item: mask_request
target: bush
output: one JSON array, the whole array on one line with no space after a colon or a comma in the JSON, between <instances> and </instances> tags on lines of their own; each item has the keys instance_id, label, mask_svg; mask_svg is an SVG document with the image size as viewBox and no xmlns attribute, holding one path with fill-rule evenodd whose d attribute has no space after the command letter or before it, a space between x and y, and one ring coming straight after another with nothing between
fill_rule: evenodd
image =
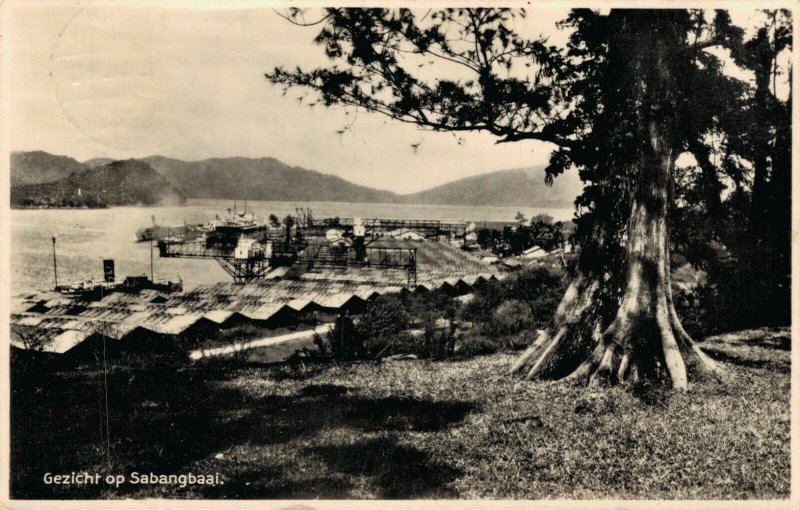
<instances>
[{"instance_id":1,"label":"bush","mask_svg":"<svg viewBox=\"0 0 800 510\"><path fill-rule=\"evenodd\" d=\"M430 311L423 316L423 325L424 331L421 345L417 346L416 353L422 357L437 360L442 360L450 357L454 354L455 344L455 334L457 326L452 317L449 317L443 325L442 318L436 312Z\"/></svg>"},{"instance_id":2,"label":"bush","mask_svg":"<svg viewBox=\"0 0 800 510\"><path fill-rule=\"evenodd\" d=\"M409 315L420 319L424 322L426 315L434 312L438 315L449 319L455 317L458 306L458 303L450 296L441 290L437 290L430 292L417 294L407 293L401 297L402 303Z\"/></svg>"},{"instance_id":3,"label":"bush","mask_svg":"<svg viewBox=\"0 0 800 510\"><path fill-rule=\"evenodd\" d=\"M327 333L324 339L315 333L314 342L317 346L321 357L326 358L333 358L339 360L350 360L363 357L364 349L362 339L357 333L353 320L349 316L343 315L337 318L331 328Z\"/></svg>"},{"instance_id":4,"label":"bush","mask_svg":"<svg viewBox=\"0 0 800 510\"><path fill-rule=\"evenodd\" d=\"M518 300L509 300L503 302L498 306L494 310L490 320L482 325L482 329L485 334L496 338L500 338L510 336L525 330L530 330L535 329L536 321L530 306Z\"/></svg>"},{"instance_id":5,"label":"bush","mask_svg":"<svg viewBox=\"0 0 800 510\"><path fill-rule=\"evenodd\" d=\"M468 302L462 310L461 318L478 324L486 323L491 320L492 314L494 310L502 301L507 291L505 282L495 281L490 281L476 291L472 300Z\"/></svg>"},{"instance_id":6,"label":"bush","mask_svg":"<svg viewBox=\"0 0 800 510\"><path fill-rule=\"evenodd\" d=\"M454 353L455 357L462 358L466 358L499 352L509 345L502 340L487 336L475 327L460 338L458 344L457 348Z\"/></svg>"},{"instance_id":7,"label":"bush","mask_svg":"<svg viewBox=\"0 0 800 510\"><path fill-rule=\"evenodd\" d=\"M317 345L319 357L341 360L370 359L398 352L414 352L417 343L406 331L410 321L402 302L396 298L381 296L367 304L366 309L357 322L345 315L338 317L324 338L316 334L313 342Z\"/></svg>"},{"instance_id":8,"label":"bush","mask_svg":"<svg viewBox=\"0 0 800 510\"><path fill-rule=\"evenodd\" d=\"M202 349L231 346L238 344L244 344L251 340L267 335L270 331L256 325L248 323L244 323L228 328L221 329L217 327L191 331L187 334L180 336L180 344L183 349ZM247 356L247 351L236 351L235 356L243 358Z\"/></svg>"},{"instance_id":9,"label":"bush","mask_svg":"<svg viewBox=\"0 0 800 510\"><path fill-rule=\"evenodd\" d=\"M700 305L703 294L708 290L703 287L699 287L691 291L677 291L673 290L675 308L678 315L684 328L693 338L698 339L702 338L716 332L717 328L709 322L709 318L703 309Z\"/></svg>"},{"instance_id":10,"label":"bush","mask_svg":"<svg viewBox=\"0 0 800 510\"><path fill-rule=\"evenodd\" d=\"M545 267L534 267L510 276L507 280L489 282L477 290L474 298L461 311L460 318L465 321L473 322L476 326L459 340L457 356L462 357L493 353L505 350L516 350L529 344L534 330L547 328L566 288L565 275L563 270Z\"/></svg>"},{"instance_id":11,"label":"bush","mask_svg":"<svg viewBox=\"0 0 800 510\"><path fill-rule=\"evenodd\" d=\"M722 262L717 261L707 269L708 275L705 283L699 285L690 292L682 291L675 293L675 307L683 325L689 334L698 339L730 331L780 325L788 323L790 300L788 294L782 299L771 301L767 298L772 295L769 282L757 272L761 269L748 268L743 264L733 261ZM788 292L789 286L788 282L785 287Z\"/></svg>"},{"instance_id":12,"label":"bush","mask_svg":"<svg viewBox=\"0 0 800 510\"><path fill-rule=\"evenodd\" d=\"M356 333L362 343L365 357L372 358L386 355L406 349L413 345L413 339L404 331L408 328L410 321L409 316L400 300L393 297L380 296L367 304L366 308L356 324Z\"/></svg>"},{"instance_id":13,"label":"bush","mask_svg":"<svg viewBox=\"0 0 800 510\"><path fill-rule=\"evenodd\" d=\"M380 337L374 338L366 342L369 356L373 358L388 356L394 354L414 354L419 355L421 346L420 339L412 336L406 331L402 331L394 335L386 337Z\"/></svg>"},{"instance_id":14,"label":"bush","mask_svg":"<svg viewBox=\"0 0 800 510\"><path fill-rule=\"evenodd\" d=\"M565 290L564 272L558 269L543 267L537 267L522 271L503 281L488 282L475 293L475 298L467 304L463 311L462 318L489 327L495 318L495 312L502 303L509 301L515 301L528 307L530 315L524 314L531 319L530 329L542 329L548 326Z\"/></svg>"},{"instance_id":15,"label":"bush","mask_svg":"<svg viewBox=\"0 0 800 510\"><path fill-rule=\"evenodd\" d=\"M505 298L510 299L517 299L529 305L531 310L535 327L543 329L550 325L553 315L566 289L565 274L563 270L543 267L536 267L521 272L508 282L509 288Z\"/></svg>"},{"instance_id":16,"label":"bush","mask_svg":"<svg viewBox=\"0 0 800 510\"><path fill-rule=\"evenodd\" d=\"M393 297L380 296L368 303L364 312L359 319L357 327L358 334L364 339L368 340L384 338L392 336L404 330L408 327L410 321L409 316L400 300Z\"/></svg>"}]
</instances>

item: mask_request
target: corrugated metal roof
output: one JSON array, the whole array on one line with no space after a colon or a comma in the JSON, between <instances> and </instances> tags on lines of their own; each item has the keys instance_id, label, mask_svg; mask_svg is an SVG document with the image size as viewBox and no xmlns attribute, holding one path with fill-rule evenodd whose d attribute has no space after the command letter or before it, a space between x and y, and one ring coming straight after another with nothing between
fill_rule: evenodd
<instances>
[{"instance_id":1,"label":"corrugated metal roof","mask_svg":"<svg viewBox=\"0 0 800 510\"><path fill-rule=\"evenodd\" d=\"M355 301L366 301L379 295L399 293L409 285L406 269L393 268L351 267L346 269L323 269L305 273L298 279L267 279L242 285L229 282L201 285L187 292L170 294L147 289L139 293L114 292L97 301L84 301L69 298L52 291L18 296L13 304L12 324L33 329L47 338L47 349L53 352L65 352L97 330L115 338L122 338L139 328L167 335L178 335L203 319L220 324L236 316L251 320L268 320L286 308L297 312L313 305L325 308L341 308ZM492 269L458 249L442 243L382 239L371 243L369 247L409 247L417 250L417 281L415 289L433 290L445 286L458 288L496 277ZM26 311L42 302L50 309L42 314ZM270 275L283 276L287 271L274 270ZM161 302L152 302L158 296Z\"/></svg>"},{"instance_id":2,"label":"corrugated metal roof","mask_svg":"<svg viewBox=\"0 0 800 510\"><path fill-rule=\"evenodd\" d=\"M213 310L205 313L203 317L209 320L218 324L221 324L230 318L235 312L223 310Z\"/></svg>"},{"instance_id":3,"label":"corrugated metal roof","mask_svg":"<svg viewBox=\"0 0 800 510\"><path fill-rule=\"evenodd\" d=\"M43 347L43 351L62 354L68 351L84 341L87 337L91 335L91 332L85 331L67 330L56 336L47 344Z\"/></svg>"},{"instance_id":4,"label":"corrugated metal roof","mask_svg":"<svg viewBox=\"0 0 800 510\"><path fill-rule=\"evenodd\" d=\"M40 317L31 316L27 316L16 320L12 319L11 323L22 326L28 326L32 327L40 325L44 319Z\"/></svg>"}]
</instances>

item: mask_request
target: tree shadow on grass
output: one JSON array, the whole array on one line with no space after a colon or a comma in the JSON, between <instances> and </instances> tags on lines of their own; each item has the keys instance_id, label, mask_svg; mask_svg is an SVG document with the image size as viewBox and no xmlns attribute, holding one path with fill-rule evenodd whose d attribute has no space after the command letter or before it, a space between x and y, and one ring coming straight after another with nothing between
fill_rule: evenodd
<instances>
[{"instance_id":1,"label":"tree shadow on grass","mask_svg":"<svg viewBox=\"0 0 800 510\"><path fill-rule=\"evenodd\" d=\"M349 438L368 432L435 432L457 423L476 407L474 403L462 401L438 401L394 396L375 398L359 395L356 389L333 384L301 386L295 394L263 396L228 383L236 374L190 370L165 365L154 368L116 366L106 374L96 370L23 374L12 372L11 439L11 493L14 498L96 498L109 494L106 485L60 487L43 485L42 476L45 472L66 473L85 469L119 473L150 472L167 474L187 472L197 467L219 469L227 480L224 486L196 489L212 497L335 497L348 491L347 479L319 472L313 481L283 480L297 459L271 457L278 447L299 439L306 446L320 431L350 429ZM425 453L394 447L388 462L407 462L436 483L431 470L448 474L448 466L437 465L426 471ZM111 494L118 497L136 496L142 488L125 484ZM214 460L217 453L233 448L243 459ZM381 478L384 468L371 464L379 472L368 476L382 487L390 485ZM402 474L396 473L410 497L418 484L416 479L403 482ZM388 442L367 445L376 456L381 446L392 447ZM105 424L105 388L108 393L109 421ZM246 376L255 382L266 374L253 373ZM434 494L436 489L422 484L420 490ZM180 497L185 491L174 490L170 497ZM347 450L356 446L327 447Z\"/></svg>"},{"instance_id":2,"label":"tree shadow on grass","mask_svg":"<svg viewBox=\"0 0 800 510\"><path fill-rule=\"evenodd\" d=\"M309 436L319 431L345 427L367 432L397 432L401 431L436 432L460 421L477 406L473 403L464 401L435 401L415 398L391 396L376 398L357 395L356 390L343 386L327 384L306 386L296 394L288 396L272 395L238 404L235 409L247 409L246 414L224 425L226 438L235 441L255 441L261 444L273 444L287 441L300 436Z\"/></svg>"},{"instance_id":3,"label":"tree shadow on grass","mask_svg":"<svg viewBox=\"0 0 800 510\"><path fill-rule=\"evenodd\" d=\"M332 471L345 474L349 476L366 477L376 492L375 496L381 499L454 498L459 494L447 485L464 472L444 463L434 461L429 454L413 447L398 443L396 437L381 437L342 445L306 448L304 452L322 458Z\"/></svg>"},{"instance_id":4,"label":"tree shadow on grass","mask_svg":"<svg viewBox=\"0 0 800 510\"><path fill-rule=\"evenodd\" d=\"M208 486L198 491L200 497L207 499L333 499L345 497L351 488L351 483L343 476L339 474L323 475L308 477L286 464L280 464L273 466L265 466L261 463L254 463L234 474L226 476L224 485Z\"/></svg>"},{"instance_id":5,"label":"tree shadow on grass","mask_svg":"<svg viewBox=\"0 0 800 510\"><path fill-rule=\"evenodd\" d=\"M771 370L781 372L789 372L791 363L790 357L791 343L791 338L786 330L769 331L753 330L721 335L701 343L701 348L713 359L741 367Z\"/></svg>"},{"instance_id":6,"label":"tree shadow on grass","mask_svg":"<svg viewBox=\"0 0 800 510\"><path fill-rule=\"evenodd\" d=\"M717 350L712 348L704 348L703 350L714 360L739 366L748 368L771 369L779 371L790 371L790 361L788 358L784 360L780 359L760 358L740 352L740 350L730 351Z\"/></svg>"}]
</instances>

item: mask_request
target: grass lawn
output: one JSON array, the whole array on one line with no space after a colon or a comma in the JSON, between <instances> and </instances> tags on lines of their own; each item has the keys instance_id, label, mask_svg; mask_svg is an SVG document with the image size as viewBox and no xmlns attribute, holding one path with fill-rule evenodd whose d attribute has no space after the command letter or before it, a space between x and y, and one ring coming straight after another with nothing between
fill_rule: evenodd
<instances>
[{"instance_id":1,"label":"grass lawn","mask_svg":"<svg viewBox=\"0 0 800 510\"><path fill-rule=\"evenodd\" d=\"M716 337L703 344L710 354L724 362L731 376L728 382L694 384L689 394L632 394L619 389L593 390L539 382L522 382L505 375L516 355L499 354L452 362L394 361L323 366L237 365L222 361L181 365L163 361L148 365L115 362L107 376L110 417L107 428L103 420L103 372L93 365L67 370L23 370L13 362L11 492L13 498L175 497L180 498L646 498L787 498L790 490L790 344L788 330L762 330ZM221 473L223 486L121 485L54 486L42 484L44 472L67 473L80 470L103 473Z\"/></svg>"}]
</instances>

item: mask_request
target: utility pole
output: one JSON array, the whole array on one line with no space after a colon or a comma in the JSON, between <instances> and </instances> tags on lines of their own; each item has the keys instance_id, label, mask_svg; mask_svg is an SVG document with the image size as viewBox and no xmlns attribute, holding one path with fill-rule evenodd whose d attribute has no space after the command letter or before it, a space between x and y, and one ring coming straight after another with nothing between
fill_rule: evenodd
<instances>
[{"instance_id":1,"label":"utility pole","mask_svg":"<svg viewBox=\"0 0 800 510\"><path fill-rule=\"evenodd\" d=\"M54 274L55 286L57 289L58 285L57 265L56 252L56 239L54 235L52 237L53 252Z\"/></svg>"},{"instance_id":2,"label":"utility pole","mask_svg":"<svg viewBox=\"0 0 800 510\"><path fill-rule=\"evenodd\" d=\"M151 236L150 243L150 264L151 282L155 283L154 282L154 266L153 245L153 240Z\"/></svg>"}]
</instances>

